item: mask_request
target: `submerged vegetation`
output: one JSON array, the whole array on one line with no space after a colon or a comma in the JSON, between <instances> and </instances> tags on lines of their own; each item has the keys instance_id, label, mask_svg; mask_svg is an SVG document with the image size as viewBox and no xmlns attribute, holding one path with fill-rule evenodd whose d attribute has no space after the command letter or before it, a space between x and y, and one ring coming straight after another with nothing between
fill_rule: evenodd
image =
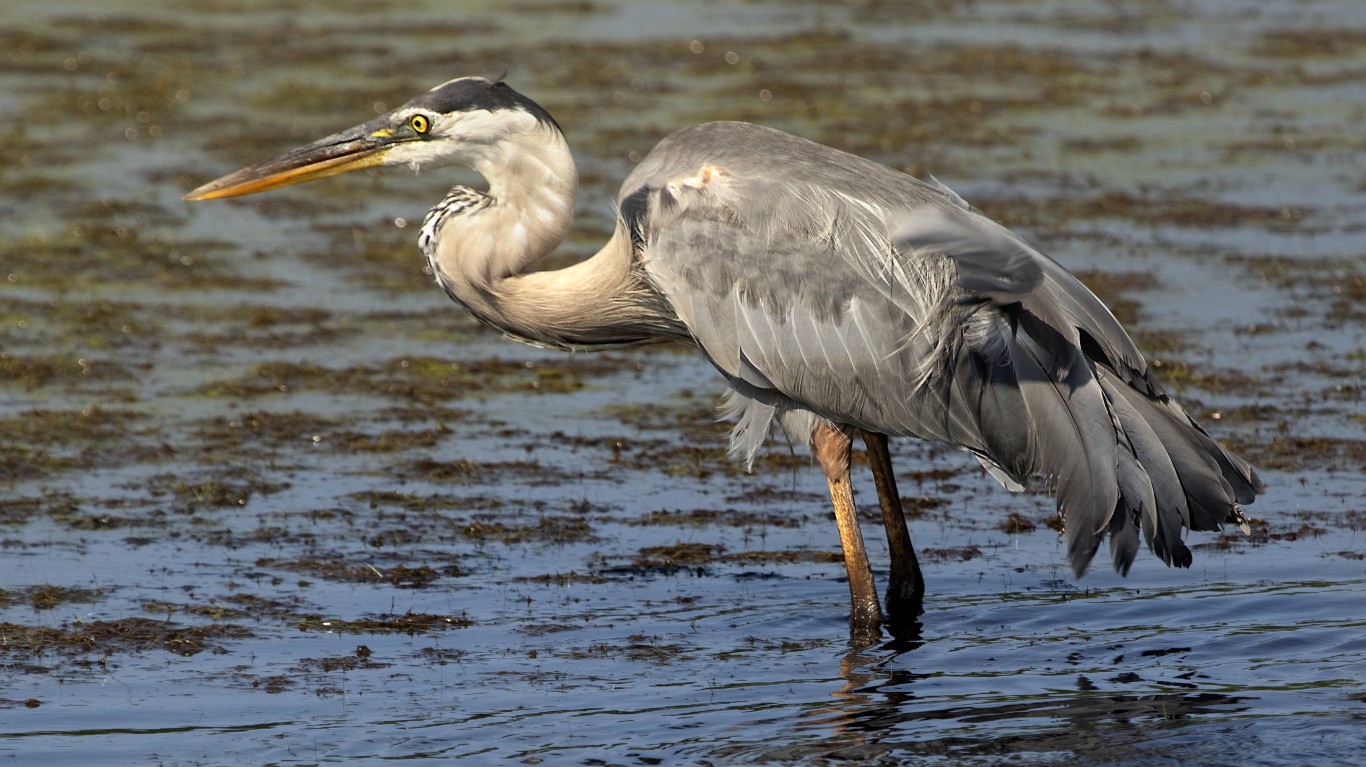
<instances>
[{"instance_id":1,"label":"submerged vegetation","mask_svg":"<svg viewBox=\"0 0 1366 767\"><path fill-rule=\"evenodd\" d=\"M153 205L121 206L107 202L72 204L60 234L9 241L11 290L0 351L0 385L16 404L0 415L0 480L22 490L0 505L0 521L16 532L43 519L86 534L115 530L140 546L190 539L235 549L270 547L249 569L270 577L406 589L446 586L488 566L485 561L435 553L465 547L561 546L602 541L614 525L679 530L729 528L743 531L742 545L682 542L653 544L597 561L596 568L538 577L547 584L609 584L622 577L838 560L831 550L753 548L772 531L824 524L824 501L817 489L784 489L788 475L808 467L801 453L778 448L759 456L759 483L725 455L725 427L709 417L711 399L686 387L659 401L602 396L652 367L684 364L669 349L560 358L519 351L442 305L394 307L392 300L427 286L404 230L372 219L321 227L308 238L333 236L328 252L277 255L307 270L337 271L338 285L371 297L347 309L262 268L235 243L174 239L183 219ZM1347 412L1359 403L1360 349L1335 366L1288 362L1222 367L1200 357L1201 341L1178 329L1149 329L1145 299L1172 286L1139 261L1120 270L1084 269L1078 273L1138 335L1161 379L1191 402L1227 402L1204 417L1236 429L1227 439L1265 469L1350 471L1366 465L1366 438L1348 433L1304 434L1300 425ZM326 620L307 617L317 606L246 594L206 595L205 600L166 606L144 601L142 611L208 619L209 624L150 626L140 615L95 625L96 630L12 626L13 636L0 650L38 657L46 646L107 653L156 645L185 655L253 635L230 621L282 621L355 633L417 629L366 618ZM986 210L1014 227L1040 224L1065 244L1085 222L1115 220L1181 229L1247 226L1292 232L1306 219L1299 210L1218 203L1197 195L1098 190L1086 195L977 197ZM1276 321L1243 332L1260 339L1317 322L1330 329L1360 322L1361 273L1340 259L1228 254L1221 258L1245 280L1259 280L1295 297ZM619 509L554 494L581 482L613 482L623 472L689 481L738 483L725 506ZM963 520L955 469L910 470L904 507L907 517L1027 536L1052 522L1042 510ZM586 394L607 433L591 435L518 420L524 397L557 397L550 410ZM65 603L106 601L121 585L90 587L43 585L0 591L0 607L50 610ZM1108 65L1062 57L1031 62L1025 50L997 52L1013 75L1084 80ZM320 505L294 500L299 476L334 474L363 481ZM40 498L35 482L54 483L91 471L119 473L114 486ZM925 548L928 563L968 562L993 555L991 545ZM1039 100L965 106L974 121L995 112L1028 114ZM340 215L301 195L287 213L266 202L266 216ZM363 530L364 552L320 554L330 537ZM1087 153L1140 154L1147 147L1128 139L1084 147ZM1273 408L1261 403L1305 388L1306 373L1323 394ZM487 456L464 451L470 441L502 446ZM553 491L543 499L517 498L536 487ZM755 51L778 50L784 42L767 40ZM1253 541L1285 540L1288 533L1268 533ZM1037 98L1079 102L1047 90ZM248 597L270 608L233 606ZM492 399L502 415L486 417Z\"/></svg>"},{"instance_id":2,"label":"submerged vegetation","mask_svg":"<svg viewBox=\"0 0 1366 767\"><path fill-rule=\"evenodd\" d=\"M1198 35L1173 6L1140 2L1142 14L1102 5L991 4L1000 40L939 33L966 18L962 3L914 3L926 24L907 25L902 4L864 3L818 9L758 2L723 34L666 30L641 40L630 5L609 2L516 3L513 10L459 19L422 4L352 3L278 24L274 4L226 14L218 3L177 14L23 6L0 35L0 84L13 124L0 128L0 706L15 723L108 685L130 701L182 684L296 707L342 697L346 711L381 710L393 689L406 705L441 714L442 724L533 717L565 695L590 690L589 716L647 698L652 711L684 712L650 732L705 732L695 699L793 720L802 735L758 755L767 730L736 748L736 761L889 761L861 730L913 731L937 740L896 754L969 762L1019 747L1049 756L1080 748L1046 740L1045 716L1067 729L1164 735L1209 715L1225 729L1258 721L1239 698L1268 650L1256 644L1214 661L1191 649L1304 627L1326 654L1350 646L1360 617L1323 613L1317 598L1359 589L1366 471L1366 268L1362 268L1361 29L1315 22L1305 28L1241 17L1238 42L1188 48L1147 43L1176 26ZM415 243L423 214L459 175L374 173L193 209L178 198L201 181L385 110L448 77L512 66L508 77L564 125L582 172L576 231L554 264L592 253L612 229L616 186L662 135L710 119L754 119L919 174L932 173L1074 270L1131 330L1164 385L1218 438L1260 466L1273 492L1249 509L1252 531L1191 535L1201 571L1156 576L1157 560L1117 606L1119 587L1069 579L1042 494L1006 495L965 454L907 440L896 445L905 511L951 650L910 670L842 656L842 566L823 484L803 448L776 436L749 472L725 453L729 426L715 421L716 378L691 350L673 346L562 356L512 344L455 308L434 284ZM1181 645L1137 630L1154 598L1196 598L1248 615L1237 594L1270 600L1286 627L1240 623L1181 627ZM1333 696L1320 710L1359 711L1361 685L1299 657L1282 678L1249 682L1256 695L1313 691ZM375 714L409 739L381 758L452 757L410 714ZM1315 576L1282 584L1261 575L1267 557L1305 563ZM1005 702L999 678L1019 679L1023 667L1044 692L1025 702ZM531 765L564 754L505 742L486 749ZM1070 605L1090 605L1124 625L1096 633ZM879 557L878 509L860 484L867 535ZM669 763L635 744L601 762ZM952 700L916 719L904 712L949 689ZM998 722L1022 719L1027 737L996 740ZM330 758L315 730L288 746ZM1358 567L1351 582L1317 575L1317 567ZM287 724L250 737L291 739ZM873 700L863 722L843 718Z\"/></svg>"}]
</instances>

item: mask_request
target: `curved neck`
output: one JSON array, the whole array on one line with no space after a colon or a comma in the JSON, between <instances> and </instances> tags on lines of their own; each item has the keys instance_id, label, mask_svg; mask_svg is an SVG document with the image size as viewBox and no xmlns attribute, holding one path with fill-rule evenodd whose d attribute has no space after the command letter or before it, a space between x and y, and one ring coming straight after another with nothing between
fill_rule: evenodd
<instances>
[{"instance_id":1,"label":"curved neck","mask_svg":"<svg viewBox=\"0 0 1366 767\"><path fill-rule=\"evenodd\" d=\"M572 348L639 343L663 335L677 323L633 267L630 239L621 227L598 254L562 270L528 271L535 263L551 253L569 234L577 185L577 172L564 136L551 125L542 123L533 131L514 133L488 148L472 165L489 182L489 191L474 205L455 206L438 222L426 252L438 281L451 296L484 322L521 341L543 346ZM457 189L453 198L478 194Z\"/></svg>"}]
</instances>

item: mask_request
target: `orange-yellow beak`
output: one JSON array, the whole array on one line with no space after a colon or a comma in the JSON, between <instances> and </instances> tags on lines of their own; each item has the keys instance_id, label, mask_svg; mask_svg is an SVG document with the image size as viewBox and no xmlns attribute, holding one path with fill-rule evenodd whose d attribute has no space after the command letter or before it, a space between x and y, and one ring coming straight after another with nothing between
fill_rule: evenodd
<instances>
[{"instance_id":1,"label":"orange-yellow beak","mask_svg":"<svg viewBox=\"0 0 1366 767\"><path fill-rule=\"evenodd\" d=\"M395 132L375 121L290 151L275 158L243 168L201 186L186 195L184 199L193 201L218 199L255 193L384 164L383 157L390 148L405 139L395 137Z\"/></svg>"}]
</instances>

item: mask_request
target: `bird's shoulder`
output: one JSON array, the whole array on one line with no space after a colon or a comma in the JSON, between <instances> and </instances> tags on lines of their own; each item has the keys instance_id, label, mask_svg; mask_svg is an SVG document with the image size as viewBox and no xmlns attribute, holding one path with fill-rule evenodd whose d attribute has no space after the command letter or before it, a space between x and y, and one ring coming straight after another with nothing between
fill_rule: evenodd
<instances>
[{"instance_id":1,"label":"bird's shoulder","mask_svg":"<svg viewBox=\"0 0 1366 767\"><path fill-rule=\"evenodd\" d=\"M747 122L725 121L703 123L683 128L665 137L635 168L621 187L620 202L643 192L667 190L670 184L684 184L700 175L705 178L719 171L726 183L716 189L730 188L751 195L767 190L778 193L806 188L831 189L855 198L884 199L904 204L922 204L935 199L936 190L911 176L865 158L776 129Z\"/></svg>"},{"instance_id":2,"label":"bird's shoulder","mask_svg":"<svg viewBox=\"0 0 1366 767\"><path fill-rule=\"evenodd\" d=\"M628 176L617 202L621 217L641 246L654 246L658 255L696 258L708 249L697 247L732 241L729 257L783 252L787 258L831 259L860 266L865 259L886 259L895 222L906 212L926 207L956 207L961 200L942 189L874 161L771 128L745 122L710 122L687 127L666 137Z\"/></svg>"},{"instance_id":3,"label":"bird's shoulder","mask_svg":"<svg viewBox=\"0 0 1366 767\"><path fill-rule=\"evenodd\" d=\"M788 296L796 284L821 296L820 303L844 304L857 295L884 294L899 302L914 282L923 282L927 272L943 273L951 268L941 253L898 251L893 238L906 213L931 207L961 210L966 205L950 191L873 161L771 128L744 122L713 122L691 126L667 136L629 175L619 199L619 211L648 273L661 284L717 295L739 290L756 301L776 291ZM921 287L914 304L937 300ZM776 298L768 306L784 304Z\"/></svg>"}]
</instances>

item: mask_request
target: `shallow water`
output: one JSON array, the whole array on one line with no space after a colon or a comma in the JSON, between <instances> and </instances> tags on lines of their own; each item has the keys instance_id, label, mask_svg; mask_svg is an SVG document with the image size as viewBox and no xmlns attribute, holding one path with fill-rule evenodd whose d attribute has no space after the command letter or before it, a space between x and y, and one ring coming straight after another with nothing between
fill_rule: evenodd
<instances>
[{"instance_id":1,"label":"shallow water","mask_svg":"<svg viewBox=\"0 0 1366 767\"><path fill-rule=\"evenodd\" d=\"M1361 385L1366 369L1365 175L1366 17L1354 2L885 4L526 2L492 13L476 3L202 4L167 15L158 3L19 3L1 36L0 103L12 119L0 146L0 668L0 754L16 764L307 764L387 761L553 764L1324 764L1352 762L1366 745L1366 420ZM566 356L510 344L455 310L422 270L415 223L452 181L450 175L362 174L230 203L182 204L185 191L225 171L362 120L446 78L501 70L564 124L584 176L573 256L607 236L616 184L668 129L708 119L753 119L941 179L1084 275L1129 327L1191 412L1260 467L1270 490L1251 508L1253 534L1192 534L1195 567L1178 572L1145 555L1126 579L1098 567L1073 581L1044 496L1006 494L960 453L908 442L893 447L930 590L922 642L851 649L846 590L822 480L803 453L777 442L748 476L724 456L726 426L712 423L716 377L688 350L664 348ZM876 519L865 532L883 566ZM859 497L874 495L860 466Z\"/></svg>"}]
</instances>

